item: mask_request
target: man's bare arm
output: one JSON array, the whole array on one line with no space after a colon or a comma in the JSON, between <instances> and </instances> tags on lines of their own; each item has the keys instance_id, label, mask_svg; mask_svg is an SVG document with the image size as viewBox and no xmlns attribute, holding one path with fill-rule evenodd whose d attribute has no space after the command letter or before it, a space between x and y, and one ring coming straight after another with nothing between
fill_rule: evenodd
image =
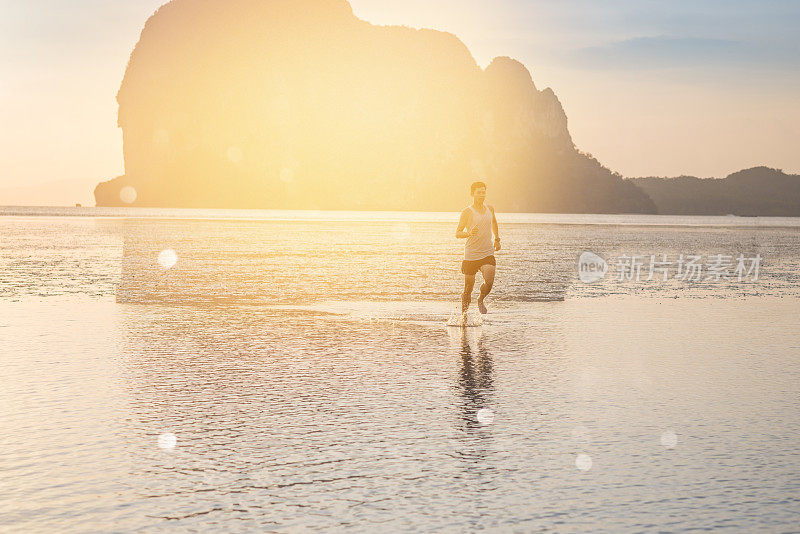
<instances>
[{"instance_id":1,"label":"man's bare arm","mask_svg":"<svg viewBox=\"0 0 800 534\"><path fill-rule=\"evenodd\" d=\"M470 213L468 209L465 209L462 213L460 218L456 232L456 238L467 238L473 235L477 232L477 228L475 228L470 232L464 231L469 223Z\"/></svg>"},{"instance_id":2,"label":"man's bare arm","mask_svg":"<svg viewBox=\"0 0 800 534\"><path fill-rule=\"evenodd\" d=\"M500 242L498 222L497 221L494 208L489 206L492 212L492 222L493 232L495 236L495 240L494 247L495 251L500 251Z\"/></svg>"}]
</instances>

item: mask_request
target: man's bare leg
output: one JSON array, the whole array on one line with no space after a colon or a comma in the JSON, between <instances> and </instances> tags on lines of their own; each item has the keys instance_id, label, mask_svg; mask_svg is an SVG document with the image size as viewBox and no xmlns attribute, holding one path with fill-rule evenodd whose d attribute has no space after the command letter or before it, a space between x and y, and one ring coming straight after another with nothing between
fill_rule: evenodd
<instances>
[{"instance_id":1,"label":"man's bare leg","mask_svg":"<svg viewBox=\"0 0 800 534\"><path fill-rule=\"evenodd\" d=\"M465 314L467 311L471 301L471 293L472 293L475 281L475 275L465 275L465 283L464 290L462 294L462 314Z\"/></svg>"},{"instance_id":2,"label":"man's bare leg","mask_svg":"<svg viewBox=\"0 0 800 534\"><path fill-rule=\"evenodd\" d=\"M479 310L482 314L486 314L488 311L483 301L492 289L495 276L495 266L489 264L481 266L480 269L484 279L484 283L480 286L480 295L477 302Z\"/></svg>"}]
</instances>

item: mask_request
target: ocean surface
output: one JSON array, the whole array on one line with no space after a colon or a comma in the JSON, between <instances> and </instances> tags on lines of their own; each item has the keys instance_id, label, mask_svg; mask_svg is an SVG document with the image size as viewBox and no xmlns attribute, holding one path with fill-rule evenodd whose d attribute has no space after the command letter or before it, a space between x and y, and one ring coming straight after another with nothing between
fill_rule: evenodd
<instances>
[{"instance_id":1,"label":"ocean surface","mask_svg":"<svg viewBox=\"0 0 800 534\"><path fill-rule=\"evenodd\" d=\"M441 531L670 532L714 529L735 532L797 532L800 502L800 218L498 214L503 248L497 254L497 276L485 318L471 309L466 328L448 326L458 319L463 242L454 238L457 213L401 213L0 207L0 532L175 531ZM606 273L585 281L600 261ZM586 256L596 263L584 271Z\"/></svg>"}]
</instances>

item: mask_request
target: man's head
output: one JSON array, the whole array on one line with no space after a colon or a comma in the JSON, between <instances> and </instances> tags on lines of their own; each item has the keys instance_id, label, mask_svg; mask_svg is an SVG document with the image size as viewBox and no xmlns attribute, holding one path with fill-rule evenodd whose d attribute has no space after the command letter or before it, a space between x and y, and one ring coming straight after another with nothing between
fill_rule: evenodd
<instances>
[{"instance_id":1,"label":"man's head","mask_svg":"<svg viewBox=\"0 0 800 534\"><path fill-rule=\"evenodd\" d=\"M470 187L470 192L474 199L479 202L484 202L486 195L486 184L482 182L473 182Z\"/></svg>"}]
</instances>

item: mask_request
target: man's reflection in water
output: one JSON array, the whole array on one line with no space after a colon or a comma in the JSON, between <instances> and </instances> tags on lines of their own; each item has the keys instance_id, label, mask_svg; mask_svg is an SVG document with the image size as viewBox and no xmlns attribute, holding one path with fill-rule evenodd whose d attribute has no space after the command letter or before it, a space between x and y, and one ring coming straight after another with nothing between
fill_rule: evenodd
<instances>
[{"instance_id":1,"label":"man's reflection in water","mask_svg":"<svg viewBox=\"0 0 800 534\"><path fill-rule=\"evenodd\" d=\"M463 399L462 405L463 413L463 418L468 428L484 426L477 420L479 409L489 409L493 388L492 361L485 344L482 332L472 334L469 328L462 328L460 353L461 359L461 369L459 382Z\"/></svg>"},{"instance_id":2,"label":"man's reflection in water","mask_svg":"<svg viewBox=\"0 0 800 534\"><path fill-rule=\"evenodd\" d=\"M460 456L474 460L484 459L490 453L487 440L490 436L489 430L494 416L492 404L493 388L493 366L491 356L487 348L481 328L461 328L450 333L454 342L460 337L458 344L458 353L460 357L459 389L460 395L460 424L458 430L463 446L459 452Z\"/></svg>"}]
</instances>

